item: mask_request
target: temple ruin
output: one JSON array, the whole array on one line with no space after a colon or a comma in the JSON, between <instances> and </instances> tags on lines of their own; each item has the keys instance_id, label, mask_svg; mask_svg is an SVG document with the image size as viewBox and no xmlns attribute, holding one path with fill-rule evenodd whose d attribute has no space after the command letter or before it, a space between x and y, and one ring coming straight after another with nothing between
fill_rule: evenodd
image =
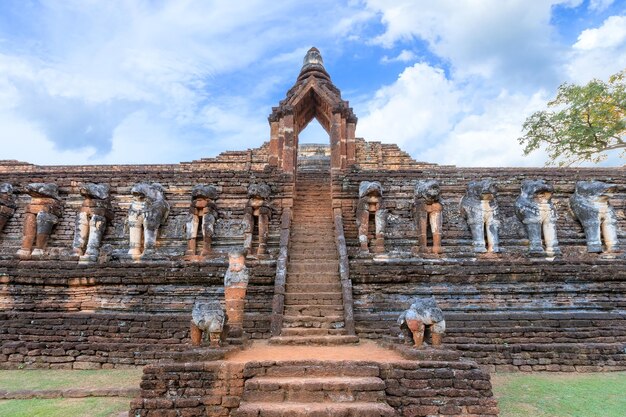
<instances>
[{"instance_id":1,"label":"temple ruin","mask_svg":"<svg viewBox=\"0 0 626 417\"><path fill-rule=\"evenodd\" d=\"M580 372L626 370L626 259L617 242L626 238L626 168L463 168L416 161L395 145L355 138L357 118L326 70L319 50L310 49L295 83L269 117L269 141L256 148L178 164L82 166L43 166L14 161L0 161L0 346L0 369L98 369L144 367L141 395L132 402L129 416L275 416L279 415L370 416L496 416L498 412L488 373L499 370ZM314 117L326 131L330 142L321 145L299 144L299 134ZM428 310L415 300L432 299ZM409 338L402 322L413 332Z\"/></svg>"}]
</instances>

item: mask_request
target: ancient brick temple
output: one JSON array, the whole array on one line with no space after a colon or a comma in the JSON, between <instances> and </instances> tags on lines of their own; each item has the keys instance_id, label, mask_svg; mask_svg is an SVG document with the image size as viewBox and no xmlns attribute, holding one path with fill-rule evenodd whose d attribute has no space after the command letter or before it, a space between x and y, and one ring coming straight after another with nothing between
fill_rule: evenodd
<instances>
[{"instance_id":1,"label":"ancient brick temple","mask_svg":"<svg viewBox=\"0 0 626 417\"><path fill-rule=\"evenodd\" d=\"M311 48L295 84L269 117L270 141L258 148L172 165L78 166L40 166L14 161L0 161L0 368L94 369L145 366L141 396L133 401L130 416L229 416L324 415L385 416L498 415L487 372L498 370L583 372L626 370L626 261L617 241L626 239L626 168L462 168L418 162L394 145L355 138L356 117L327 72L318 50ZM221 348L193 347L190 338L191 310L198 300L217 300L224 305L228 253L245 250L246 280L228 284L230 325L225 326ZM446 324L442 347L413 349L396 321L415 299L432 297L444 314ZM329 134L329 145L299 145L298 135L314 117ZM424 335L428 345L441 339L440 328Z\"/></svg>"}]
</instances>

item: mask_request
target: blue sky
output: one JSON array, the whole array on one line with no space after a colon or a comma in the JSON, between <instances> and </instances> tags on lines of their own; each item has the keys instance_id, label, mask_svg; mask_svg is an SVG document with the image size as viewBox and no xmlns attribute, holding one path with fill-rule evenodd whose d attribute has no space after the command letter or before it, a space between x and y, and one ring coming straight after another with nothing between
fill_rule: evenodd
<instances>
[{"instance_id":1,"label":"blue sky","mask_svg":"<svg viewBox=\"0 0 626 417\"><path fill-rule=\"evenodd\" d=\"M222 151L257 147L269 139L268 115L296 79L306 50L313 45L321 50L328 72L358 115L357 137L398 144L418 160L462 166L541 166L546 156L540 151L525 158L517 141L525 116L543 108L561 82L583 83L595 77L603 79L626 67L626 0L393 0L336 1L332 0L232 1L180 0L175 1L85 0L43 1L7 0L0 3L0 158L47 164L172 163L214 156ZM302 141L328 141L328 137L315 122L302 133ZM621 166L625 161L612 154L604 164Z\"/></svg>"}]
</instances>

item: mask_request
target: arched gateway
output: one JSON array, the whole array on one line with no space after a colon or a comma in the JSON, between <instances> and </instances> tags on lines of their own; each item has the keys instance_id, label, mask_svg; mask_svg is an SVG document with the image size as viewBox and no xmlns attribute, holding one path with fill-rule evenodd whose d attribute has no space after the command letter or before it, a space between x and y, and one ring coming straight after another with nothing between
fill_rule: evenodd
<instances>
[{"instance_id":1,"label":"arched gateway","mask_svg":"<svg viewBox=\"0 0 626 417\"><path fill-rule=\"evenodd\" d=\"M321 55L317 48L313 47L306 54L301 71L294 86L287 92L285 99L280 102L278 107L274 107L269 119L271 129L270 150L270 165L278 167L287 172L294 172L296 166L298 145L298 136L313 118L316 118L330 136L331 152L331 169L343 169L355 163L356 146L355 141L355 131L357 119L349 105L348 101L342 99L340 91L332 82L328 73L325 69Z\"/></svg>"}]
</instances>

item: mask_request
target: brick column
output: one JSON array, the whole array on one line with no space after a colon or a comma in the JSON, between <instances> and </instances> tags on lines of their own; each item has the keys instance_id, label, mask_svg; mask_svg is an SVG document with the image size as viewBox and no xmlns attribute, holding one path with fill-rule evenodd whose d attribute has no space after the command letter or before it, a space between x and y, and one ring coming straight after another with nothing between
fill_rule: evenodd
<instances>
[{"instance_id":1,"label":"brick column","mask_svg":"<svg viewBox=\"0 0 626 417\"><path fill-rule=\"evenodd\" d=\"M356 163L356 145L355 136L356 122L356 118L352 119L348 119L347 127L346 131L346 166L348 167Z\"/></svg>"},{"instance_id":2,"label":"brick column","mask_svg":"<svg viewBox=\"0 0 626 417\"><path fill-rule=\"evenodd\" d=\"M283 136L282 157L282 167L283 171L293 173L296 165L297 139L294 128L294 120L293 109L287 109L280 122L281 123L279 137Z\"/></svg>"},{"instance_id":3,"label":"brick column","mask_svg":"<svg viewBox=\"0 0 626 417\"><path fill-rule=\"evenodd\" d=\"M270 116L270 137L269 154L270 152L269 161L269 165L274 166L278 166L279 156L279 137L278 139L279 131L279 120L271 120Z\"/></svg>"},{"instance_id":4,"label":"brick column","mask_svg":"<svg viewBox=\"0 0 626 417\"><path fill-rule=\"evenodd\" d=\"M341 112L333 112L332 117L330 133L331 159L331 169L341 169L342 157L341 129L342 123L341 116Z\"/></svg>"}]
</instances>

